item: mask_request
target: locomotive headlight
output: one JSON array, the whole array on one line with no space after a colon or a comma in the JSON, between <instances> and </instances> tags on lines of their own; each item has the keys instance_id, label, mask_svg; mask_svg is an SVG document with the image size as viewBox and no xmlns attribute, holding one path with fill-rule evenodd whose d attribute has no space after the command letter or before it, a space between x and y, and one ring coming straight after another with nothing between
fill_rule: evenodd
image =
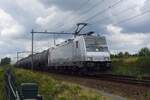
<instances>
[{"instance_id":1,"label":"locomotive headlight","mask_svg":"<svg viewBox=\"0 0 150 100\"><path fill-rule=\"evenodd\" d=\"M104 60L109 60L109 57L104 57Z\"/></svg>"},{"instance_id":2,"label":"locomotive headlight","mask_svg":"<svg viewBox=\"0 0 150 100\"><path fill-rule=\"evenodd\" d=\"M93 57L87 57L88 62L89 61L93 61Z\"/></svg>"}]
</instances>

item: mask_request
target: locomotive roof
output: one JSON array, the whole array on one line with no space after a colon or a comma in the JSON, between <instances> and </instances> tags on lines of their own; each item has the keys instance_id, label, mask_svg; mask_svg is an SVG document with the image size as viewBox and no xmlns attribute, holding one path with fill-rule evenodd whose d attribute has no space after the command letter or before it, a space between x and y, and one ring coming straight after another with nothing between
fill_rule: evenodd
<instances>
[{"instance_id":1,"label":"locomotive roof","mask_svg":"<svg viewBox=\"0 0 150 100\"><path fill-rule=\"evenodd\" d=\"M92 37L101 38L105 38L105 36L99 36L89 35L85 35L82 37Z\"/></svg>"},{"instance_id":2,"label":"locomotive roof","mask_svg":"<svg viewBox=\"0 0 150 100\"><path fill-rule=\"evenodd\" d=\"M74 39L69 39L65 41L60 43L61 44L57 44L55 48L54 46L52 49L62 46L66 45L67 44L72 43ZM83 38L84 37L91 37L95 38L98 37L104 39L105 39L105 36L100 36L88 35L82 35ZM77 37L81 37L81 35L79 36Z\"/></svg>"},{"instance_id":3,"label":"locomotive roof","mask_svg":"<svg viewBox=\"0 0 150 100\"><path fill-rule=\"evenodd\" d=\"M57 44L56 47L61 46L63 46L69 43L73 42L74 39L69 39L65 41L60 43L61 44Z\"/></svg>"}]
</instances>

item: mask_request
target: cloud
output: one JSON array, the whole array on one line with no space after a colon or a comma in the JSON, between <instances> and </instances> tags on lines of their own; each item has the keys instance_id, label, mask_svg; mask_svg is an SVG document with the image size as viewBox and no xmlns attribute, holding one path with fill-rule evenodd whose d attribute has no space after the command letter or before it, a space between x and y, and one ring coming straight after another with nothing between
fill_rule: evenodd
<instances>
[{"instance_id":1,"label":"cloud","mask_svg":"<svg viewBox=\"0 0 150 100\"><path fill-rule=\"evenodd\" d=\"M20 51L31 50L31 28L37 31L41 31L45 30L55 32L73 32L75 29L75 24L83 21L87 19L101 11L107 8L119 0L60 0L4 0L0 0L0 47L0 51L1 57L6 55L10 55L15 56L16 51ZM126 22L119 24L116 23L130 17L148 10L150 10L149 4L149 0L124 0L122 2L106 12L99 15L88 21L89 25L85 30L88 31L94 31L101 34L105 35L108 41L109 47L110 47L110 51L114 52L123 51L136 52L140 48L146 46L150 47L150 43L149 39L150 35L149 28L150 24L149 13L142 16ZM52 35L48 36L49 35L35 35L35 50L40 51L49 47L49 45L53 45ZM57 42L59 43L64 40L73 36L57 35ZM3 50L4 47L7 50Z\"/></svg>"},{"instance_id":2,"label":"cloud","mask_svg":"<svg viewBox=\"0 0 150 100\"><path fill-rule=\"evenodd\" d=\"M0 21L1 19L0 26L0 38L13 39L14 39L22 35L24 28L24 27L19 24L16 20L12 18L13 17L4 11L5 10L0 9Z\"/></svg>"},{"instance_id":3,"label":"cloud","mask_svg":"<svg viewBox=\"0 0 150 100\"><path fill-rule=\"evenodd\" d=\"M24 31L24 27L17 22L16 19L13 18L10 14L6 12L2 9L0 9L0 21L1 19L0 24L0 58L4 56L16 55L16 53L15 55L16 51L20 50L24 50L22 49L24 48L22 43L21 42L23 41L19 42L19 40L17 39L20 39L23 35ZM18 40L18 41L16 41L14 40Z\"/></svg>"},{"instance_id":4,"label":"cloud","mask_svg":"<svg viewBox=\"0 0 150 100\"><path fill-rule=\"evenodd\" d=\"M105 35L107 36L107 39L109 43L110 48L112 52L128 51L132 53L136 53L139 49L145 46L148 46L150 41L149 38L150 38L150 34L138 33L124 33L122 28L120 27L115 26L111 25L109 25L106 27L106 31L107 30L109 34Z\"/></svg>"},{"instance_id":5,"label":"cloud","mask_svg":"<svg viewBox=\"0 0 150 100\"><path fill-rule=\"evenodd\" d=\"M55 6L51 6L53 7L49 7L48 10L47 8L48 14L47 16L42 16L42 15L36 18L36 24L37 24L44 29L49 29L49 30L58 32L65 31L73 27L71 26L74 25L74 22L75 24L78 20L74 18L80 17L79 15L74 13L70 11L65 11L65 12L60 9L59 9Z\"/></svg>"}]
</instances>

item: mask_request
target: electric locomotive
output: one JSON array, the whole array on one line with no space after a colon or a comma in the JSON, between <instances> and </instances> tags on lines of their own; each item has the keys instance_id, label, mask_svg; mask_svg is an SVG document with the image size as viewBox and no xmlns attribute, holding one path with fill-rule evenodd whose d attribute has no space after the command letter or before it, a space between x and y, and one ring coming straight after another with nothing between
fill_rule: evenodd
<instances>
[{"instance_id":1,"label":"electric locomotive","mask_svg":"<svg viewBox=\"0 0 150 100\"><path fill-rule=\"evenodd\" d=\"M82 36L78 36L74 39L70 39L58 45L52 49L49 49L48 64L49 68L52 69L63 71L80 72L78 71L87 72L97 72L105 70L110 68L111 64L110 55L106 41L105 37L100 36L86 35L80 35Z\"/></svg>"}]
</instances>

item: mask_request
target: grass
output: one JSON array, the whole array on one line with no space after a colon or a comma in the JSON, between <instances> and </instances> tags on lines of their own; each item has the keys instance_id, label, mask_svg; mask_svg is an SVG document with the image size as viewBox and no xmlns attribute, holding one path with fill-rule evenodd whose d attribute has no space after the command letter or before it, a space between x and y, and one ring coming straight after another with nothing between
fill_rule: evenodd
<instances>
[{"instance_id":1,"label":"grass","mask_svg":"<svg viewBox=\"0 0 150 100\"><path fill-rule=\"evenodd\" d=\"M21 69L15 69L17 68L13 69L14 75L15 75L17 80L16 81L16 85L19 87L21 83L26 82L36 82L38 84L39 88L39 94L43 96L44 98L44 100L109 100L108 98L103 96L99 93L95 91L90 89L84 88L78 85L64 82L63 81L59 81L54 79L50 76L47 74L42 73L38 72L35 72L27 70ZM0 100L6 100L6 96L4 90L5 92L4 83L4 70L7 68L5 67L1 68L0 69Z\"/></svg>"},{"instance_id":2,"label":"grass","mask_svg":"<svg viewBox=\"0 0 150 100\"><path fill-rule=\"evenodd\" d=\"M46 74L43 74L39 72L34 72L27 70L19 69L15 69L15 71L14 71L17 78L17 85L19 85L23 82L36 82L38 84L39 88L39 94L43 96L44 98L44 100L107 100L109 99L101 95L97 92L96 91L81 87L78 85L73 84L69 83L67 83L53 79L53 78Z\"/></svg>"},{"instance_id":3,"label":"grass","mask_svg":"<svg viewBox=\"0 0 150 100\"><path fill-rule=\"evenodd\" d=\"M3 68L0 68L0 100L6 100L5 92L4 83L4 72ZM1 67L1 66L0 65L0 67Z\"/></svg>"},{"instance_id":4,"label":"grass","mask_svg":"<svg viewBox=\"0 0 150 100\"><path fill-rule=\"evenodd\" d=\"M112 72L115 74L127 75L140 76L149 76L150 74L150 57L125 57L123 58L116 58L112 59L112 63L113 67L112 68Z\"/></svg>"}]
</instances>

